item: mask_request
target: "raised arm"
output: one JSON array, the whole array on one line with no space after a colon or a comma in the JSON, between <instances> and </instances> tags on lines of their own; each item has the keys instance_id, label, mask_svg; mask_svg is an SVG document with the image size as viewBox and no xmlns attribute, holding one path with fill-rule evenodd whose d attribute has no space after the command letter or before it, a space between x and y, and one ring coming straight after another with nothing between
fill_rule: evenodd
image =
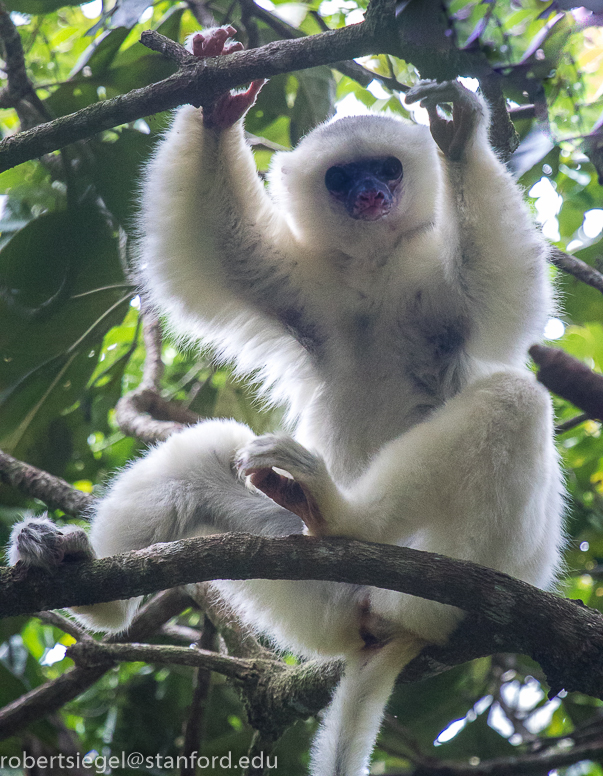
<instances>
[{"instance_id":1,"label":"raised arm","mask_svg":"<svg viewBox=\"0 0 603 776\"><path fill-rule=\"evenodd\" d=\"M306 347L311 327L305 319L296 272L295 245L284 218L280 216L257 174L252 153L244 138L242 118L254 102L263 82L253 82L245 92L221 94L212 105L199 109L187 106L180 109L148 168L143 187L140 226L139 273L152 302L167 314L176 332L212 340L228 357L237 356L250 341L261 341L263 346L288 334ZM198 32L189 43L194 54L201 57L229 54L243 46L228 40L235 28L227 27Z\"/></svg>"},{"instance_id":2,"label":"raised arm","mask_svg":"<svg viewBox=\"0 0 603 776\"><path fill-rule=\"evenodd\" d=\"M543 327L553 308L547 276L547 243L534 227L520 190L505 167L498 159L488 140L489 110L484 100L455 81L441 83L423 82L411 89L406 98L407 103L419 101L429 112L431 133L443 156L447 175L444 220L452 231L445 242L455 246L454 269L466 293L470 317L475 323L474 333L468 345L469 353L479 359L520 365L525 362L527 347L542 338ZM452 120L446 120L437 110L440 104L452 104Z\"/></svg>"}]
</instances>

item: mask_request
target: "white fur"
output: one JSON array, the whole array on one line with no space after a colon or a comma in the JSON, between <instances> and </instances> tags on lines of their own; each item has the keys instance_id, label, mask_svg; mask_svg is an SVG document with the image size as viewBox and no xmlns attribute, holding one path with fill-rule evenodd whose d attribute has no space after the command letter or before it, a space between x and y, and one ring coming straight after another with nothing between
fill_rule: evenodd
<instances>
[{"instance_id":1,"label":"white fur","mask_svg":"<svg viewBox=\"0 0 603 776\"><path fill-rule=\"evenodd\" d=\"M312 455L290 441L254 442L251 431L233 422L208 421L174 436L119 476L97 510L91 534L96 553L104 555L188 536L235 529L277 535L303 531L300 519L244 486L231 469L237 455L266 456L316 493L329 533L418 548L479 562L543 587L552 585L562 543L562 484L553 442L550 399L525 367L527 346L539 339L552 308L544 242L531 223L518 189L487 143L487 107L479 100L474 107L482 115L462 162L448 163L425 128L382 115L345 118L317 128L292 152L275 155L267 193L259 180L240 123L225 131L205 130L198 109L181 108L148 169L142 196L140 275L150 300L164 312L178 335L211 342L221 359L234 360L241 373L255 373L274 402L286 402L295 437ZM382 712L398 670L428 642L443 642L462 616L455 608L388 591L332 583L248 581L219 584L244 621L302 655L345 655L349 666L318 738L311 765L314 776L360 776L365 772ZM405 171L391 214L376 222L352 220L324 187L325 172L332 164L391 154L399 158ZM392 639L382 649L366 650L360 620L366 612ZM96 618L101 627L122 628L136 607L120 605Z\"/></svg>"}]
</instances>

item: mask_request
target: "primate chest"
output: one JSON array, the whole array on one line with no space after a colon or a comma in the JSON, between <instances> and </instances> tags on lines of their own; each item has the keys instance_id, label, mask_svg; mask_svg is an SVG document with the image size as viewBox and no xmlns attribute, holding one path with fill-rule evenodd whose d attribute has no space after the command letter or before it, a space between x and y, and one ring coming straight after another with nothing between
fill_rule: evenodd
<instances>
[{"instance_id":1,"label":"primate chest","mask_svg":"<svg viewBox=\"0 0 603 776\"><path fill-rule=\"evenodd\" d=\"M345 449L348 460L342 469L360 471L373 454L387 442L414 426L461 389L464 380L465 346L467 332L460 317L444 311L438 316L418 316L416 306L400 305L397 310L364 311L341 317L338 327L334 327L319 368L322 387L315 409L326 435L339 457Z\"/></svg>"},{"instance_id":2,"label":"primate chest","mask_svg":"<svg viewBox=\"0 0 603 776\"><path fill-rule=\"evenodd\" d=\"M396 401L391 394L400 393L411 406L418 402L425 402L436 407L460 389L468 328L459 312L443 305L437 308L425 301L420 290L409 299L391 301L342 315L332 330L331 340L327 345L330 351L325 363L330 365L331 377L336 391L351 379L361 391L363 385L370 394Z\"/></svg>"}]
</instances>

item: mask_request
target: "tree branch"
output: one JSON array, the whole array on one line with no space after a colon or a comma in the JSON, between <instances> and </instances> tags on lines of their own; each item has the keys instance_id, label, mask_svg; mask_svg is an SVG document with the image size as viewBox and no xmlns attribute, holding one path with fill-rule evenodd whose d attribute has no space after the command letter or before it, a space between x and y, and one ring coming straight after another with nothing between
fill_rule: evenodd
<instances>
[{"instance_id":1,"label":"tree branch","mask_svg":"<svg viewBox=\"0 0 603 776\"><path fill-rule=\"evenodd\" d=\"M319 539L303 536L271 538L241 534L227 534L168 543L106 559L61 567L50 572L35 568L0 568L0 614L7 616L43 609L86 604L131 597L171 586L214 579L316 579L374 586L403 592L455 606L478 615L486 636L477 642L486 654L500 650L526 652L543 665L553 692L566 688L603 698L603 616L596 611L539 590L499 572L470 563L412 549L368 543L339 538Z\"/></svg>"},{"instance_id":2,"label":"tree branch","mask_svg":"<svg viewBox=\"0 0 603 776\"><path fill-rule=\"evenodd\" d=\"M11 736L26 725L59 709L82 693L99 680L108 669L107 665L84 668L77 666L58 677L39 686L19 698L0 710L0 740ZM147 638L158 630L163 623L180 613L188 605L189 599L181 590L171 590L154 598L140 610L127 633L120 637L113 637L110 641Z\"/></svg>"},{"instance_id":3,"label":"tree branch","mask_svg":"<svg viewBox=\"0 0 603 776\"><path fill-rule=\"evenodd\" d=\"M201 419L197 414L173 401L165 400L160 393L160 384L164 369L161 356L162 338L159 320L153 309L145 309L142 315L144 323L143 330L146 353L142 381L136 389L120 398L116 406L116 419L121 431L127 435L135 437L149 444L164 440L187 425L193 425Z\"/></svg>"},{"instance_id":4,"label":"tree branch","mask_svg":"<svg viewBox=\"0 0 603 776\"><path fill-rule=\"evenodd\" d=\"M560 349L547 347L542 345L534 345L528 351L539 368L537 375L538 380L549 390L567 400L586 413L590 418L603 420L603 375L596 373L579 360Z\"/></svg>"},{"instance_id":5,"label":"tree branch","mask_svg":"<svg viewBox=\"0 0 603 776\"><path fill-rule=\"evenodd\" d=\"M134 643L118 644L87 640L72 645L66 652L80 667L108 666L121 661L134 662L138 661L163 665L181 665L199 668L218 673L232 680L242 693L250 723L257 730L274 739L295 721L316 713L328 702L333 683L340 675L341 666L336 660L330 664L312 661L296 666L289 666L274 657L269 660L253 660L237 658L202 649Z\"/></svg>"},{"instance_id":6,"label":"tree branch","mask_svg":"<svg viewBox=\"0 0 603 776\"><path fill-rule=\"evenodd\" d=\"M562 270L603 293L603 275L584 261L562 251L552 247L550 257L551 264Z\"/></svg>"},{"instance_id":7,"label":"tree branch","mask_svg":"<svg viewBox=\"0 0 603 776\"><path fill-rule=\"evenodd\" d=\"M395 28L393 13L386 25L383 11L374 14L371 24L365 22L299 39L273 42L259 48L205 60L193 57L182 47L153 31L144 31L140 41L148 47L162 52L179 62L180 68L177 73L155 84L89 106L79 111L7 138L0 143L0 172L26 161L96 134L101 131L188 103L198 106L219 93L254 80L376 53L398 53L394 34Z\"/></svg>"},{"instance_id":8,"label":"tree branch","mask_svg":"<svg viewBox=\"0 0 603 776\"><path fill-rule=\"evenodd\" d=\"M51 509L58 509L75 516L80 516L88 511L94 500L92 496L74 488L62 479L16 459L0 450L0 481L13 487L25 494L42 501Z\"/></svg>"},{"instance_id":9,"label":"tree branch","mask_svg":"<svg viewBox=\"0 0 603 776\"><path fill-rule=\"evenodd\" d=\"M0 38L5 52L7 80L6 86L0 92L0 108L15 107L22 127L26 128L34 126L43 120L48 120L50 116L44 104L38 96L27 74L24 54L20 35L10 16L10 14L4 4L0 1Z\"/></svg>"}]
</instances>

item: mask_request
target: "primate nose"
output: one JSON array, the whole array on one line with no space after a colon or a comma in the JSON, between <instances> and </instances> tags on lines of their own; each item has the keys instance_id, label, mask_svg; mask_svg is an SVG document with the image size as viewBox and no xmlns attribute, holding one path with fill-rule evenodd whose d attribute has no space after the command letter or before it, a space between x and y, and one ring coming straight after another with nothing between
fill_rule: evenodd
<instances>
[{"instance_id":1,"label":"primate nose","mask_svg":"<svg viewBox=\"0 0 603 776\"><path fill-rule=\"evenodd\" d=\"M381 204L383 203L385 198L383 192L372 189L371 190L365 191L359 194L358 200L363 206L370 207Z\"/></svg>"}]
</instances>

